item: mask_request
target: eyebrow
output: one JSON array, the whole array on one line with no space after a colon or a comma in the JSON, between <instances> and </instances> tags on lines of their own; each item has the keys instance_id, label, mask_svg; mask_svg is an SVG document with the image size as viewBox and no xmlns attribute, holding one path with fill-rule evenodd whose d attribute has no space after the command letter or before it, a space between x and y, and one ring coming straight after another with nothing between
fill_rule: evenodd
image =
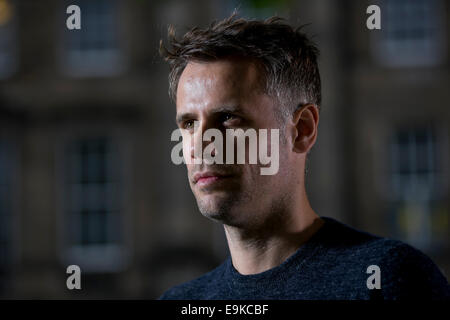
<instances>
[{"instance_id":1,"label":"eyebrow","mask_svg":"<svg viewBox=\"0 0 450 320\"><path fill-rule=\"evenodd\" d=\"M195 117L195 114L193 113L181 113L176 115L176 119L175 120L177 124L179 124L188 119L191 119Z\"/></svg>"},{"instance_id":2,"label":"eyebrow","mask_svg":"<svg viewBox=\"0 0 450 320\"><path fill-rule=\"evenodd\" d=\"M242 108L238 105L224 105L226 106L221 106L213 109L209 112L213 114L226 113L236 113L244 115L246 114ZM175 120L177 124L181 123L186 120L195 118L195 113L188 112L186 113L181 113L176 115L176 119Z\"/></svg>"},{"instance_id":3,"label":"eyebrow","mask_svg":"<svg viewBox=\"0 0 450 320\"><path fill-rule=\"evenodd\" d=\"M225 105L212 110L212 113L225 113L227 112L232 113L236 113L245 114L245 113L239 105Z\"/></svg>"}]
</instances>

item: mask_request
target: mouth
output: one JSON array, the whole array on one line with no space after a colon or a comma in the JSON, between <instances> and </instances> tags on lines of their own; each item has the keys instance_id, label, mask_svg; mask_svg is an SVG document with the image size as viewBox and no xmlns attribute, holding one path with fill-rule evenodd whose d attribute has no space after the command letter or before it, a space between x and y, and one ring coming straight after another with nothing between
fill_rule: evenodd
<instances>
[{"instance_id":1,"label":"mouth","mask_svg":"<svg viewBox=\"0 0 450 320\"><path fill-rule=\"evenodd\" d=\"M228 179L232 177L231 175L222 174L211 172L207 172L203 173L198 173L194 175L194 179L193 180L195 185L203 187L213 185L219 183Z\"/></svg>"}]
</instances>

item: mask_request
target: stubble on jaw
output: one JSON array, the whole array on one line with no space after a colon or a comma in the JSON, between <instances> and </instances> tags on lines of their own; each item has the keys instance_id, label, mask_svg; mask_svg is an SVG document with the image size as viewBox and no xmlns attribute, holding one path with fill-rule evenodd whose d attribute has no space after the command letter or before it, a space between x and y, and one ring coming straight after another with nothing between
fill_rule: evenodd
<instances>
[{"instance_id":1,"label":"stubble on jaw","mask_svg":"<svg viewBox=\"0 0 450 320\"><path fill-rule=\"evenodd\" d=\"M236 212L238 207L245 203L251 202L252 198L250 193L242 190L232 190L234 191L229 191L224 195L219 195L215 196L213 195L203 196L199 194L194 193L196 198L198 207L202 215L211 220L224 224L228 224L232 225L236 224L236 220L235 216L240 214ZM218 197L215 199L206 199L206 197Z\"/></svg>"},{"instance_id":2,"label":"stubble on jaw","mask_svg":"<svg viewBox=\"0 0 450 320\"><path fill-rule=\"evenodd\" d=\"M243 179L244 175L251 178L251 181L242 182L237 188L228 191L222 190L223 194L218 194L216 199L214 194L204 195L201 190L195 190L195 185L191 184L191 189L196 199L199 210L203 216L215 222L239 229L246 230L250 233L254 233L258 232L265 233L270 231L274 233L285 224L291 220L286 214L289 210L290 203L292 203L292 195L283 183L286 183L290 174L284 161L286 159L280 159L280 171L275 175L283 175L287 179L276 179L280 184L276 183L275 185L270 181L263 182L265 179L276 178L273 176L262 176L263 179L258 179L261 165L255 165L256 169L245 172L240 169L238 173ZM281 145L287 146L287 142L283 141ZM280 191L285 189L285 193ZM268 186L274 186L269 189Z\"/></svg>"},{"instance_id":3,"label":"stubble on jaw","mask_svg":"<svg viewBox=\"0 0 450 320\"><path fill-rule=\"evenodd\" d=\"M290 219L287 215L289 203L292 201L292 195L288 194L283 194L275 198L264 206L260 206L264 196L269 191L265 190L258 191L254 190L252 192L244 191L229 195L221 199L217 199L217 202L212 205L205 202L214 200L210 199L204 201L200 196L196 196L197 204L202 215L215 222L240 230L251 238L258 238L256 234L276 234L280 229L284 229L286 223L289 223Z\"/></svg>"},{"instance_id":4,"label":"stubble on jaw","mask_svg":"<svg viewBox=\"0 0 450 320\"><path fill-rule=\"evenodd\" d=\"M285 194L271 203L264 212L261 211L254 215L252 221L247 221L245 227L227 224L224 224L225 231L228 235L227 238L236 240L239 239L241 243L245 243L248 248L252 247L255 248L262 249L266 248L268 244L267 239L276 237L290 227L286 227L291 223L291 219L288 215L289 210L287 208L291 200L291 196L286 194Z\"/></svg>"}]
</instances>

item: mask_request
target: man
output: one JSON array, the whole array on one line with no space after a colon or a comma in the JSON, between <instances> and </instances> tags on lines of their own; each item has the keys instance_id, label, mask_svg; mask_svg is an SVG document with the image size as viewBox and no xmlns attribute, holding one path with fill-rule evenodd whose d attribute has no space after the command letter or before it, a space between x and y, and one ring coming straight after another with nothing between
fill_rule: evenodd
<instances>
[{"instance_id":1,"label":"man","mask_svg":"<svg viewBox=\"0 0 450 320\"><path fill-rule=\"evenodd\" d=\"M203 30L194 28L177 41L172 28L169 32L170 47L166 48L161 44L160 51L171 66L170 81L170 93L176 102L177 124L183 131L184 155L187 165L189 182L201 212L205 217L223 224L230 252L228 259L219 267L195 280L176 286L165 292L159 299L386 299L419 298L449 299L448 281L429 258L417 250L401 242L377 237L351 228L331 218L321 217L310 207L305 188L305 171L307 155L317 138L321 97L320 77L317 63L318 49L299 29L295 30L278 18L261 21L238 20L234 15ZM279 167L276 174L268 175L261 174L262 163L196 163L195 146L213 144L202 139L202 133L213 128L224 132L231 129L279 129ZM273 145L269 143L268 149L274 151Z\"/></svg>"}]
</instances>

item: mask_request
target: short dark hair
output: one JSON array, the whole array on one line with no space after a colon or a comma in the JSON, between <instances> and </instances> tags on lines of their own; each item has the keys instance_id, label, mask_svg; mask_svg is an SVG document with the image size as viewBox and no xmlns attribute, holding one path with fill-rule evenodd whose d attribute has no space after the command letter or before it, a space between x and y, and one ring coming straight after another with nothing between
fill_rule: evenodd
<instances>
[{"instance_id":1,"label":"short dark hair","mask_svg":"<svg viewBox=\"0 0 450 320\"><path fill-rule=\"evenodd\" d=\"M317 60L319 53L318 49L305 33L301 32L302 26L296 29L287 24L284 19L275 16L262 21L238 18L235 12L230 17L218 22L213 23L205 29L193 28L184 34L180 40L176 39L174 26L169 26L168 36L170 48L166 48L161 39L160 44L160 54L170 64L169 87L169 93L172 99L176 102L176 94L179 78L189 61L211 61L223 59L230 57L241 57L253 59L261 67L265 76L265 92L279 101L284 107L282 111L284 115L292 114L299 105L314 104L320 109L321 99L321 83Z\"/></svg>"}]
</instances>

